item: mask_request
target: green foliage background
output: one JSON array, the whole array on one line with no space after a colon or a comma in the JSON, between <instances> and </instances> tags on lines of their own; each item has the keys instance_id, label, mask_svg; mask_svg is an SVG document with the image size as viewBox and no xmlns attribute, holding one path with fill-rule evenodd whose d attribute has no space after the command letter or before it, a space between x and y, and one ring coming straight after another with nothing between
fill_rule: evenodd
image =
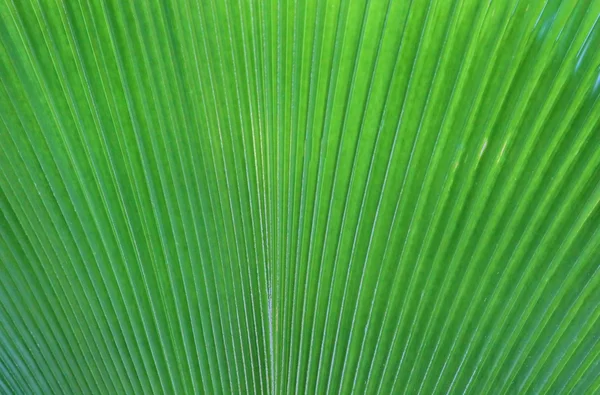
<instances>
[{"instance_id":1,"label":"green foliage background","mask_svg":"<svg viewBox=\"0 0 600 395\"><path fill-rule=\"evenodd\" d=\"M598 394L600 383L600 0L0 0L0 394L288 394L339 393Z\"/></svg>"}]
</instances>

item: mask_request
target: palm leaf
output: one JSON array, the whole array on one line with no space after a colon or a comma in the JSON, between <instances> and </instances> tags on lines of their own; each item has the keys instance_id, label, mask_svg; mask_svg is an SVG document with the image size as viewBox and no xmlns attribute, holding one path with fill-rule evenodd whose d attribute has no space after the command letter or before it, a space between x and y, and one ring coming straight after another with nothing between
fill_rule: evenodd
<instances>
[{"instance_id":1,"label":"palm leaf","mask_svg":"<svg viewBox=\"0 0 600 395\"><path fill-rule=\"evenodd\" d=\"M0 0L0 394L260 393L279 394L345 393L600 394L600 1L594 0L317 0L143 0Z\"/></svg>"}]
</instances>

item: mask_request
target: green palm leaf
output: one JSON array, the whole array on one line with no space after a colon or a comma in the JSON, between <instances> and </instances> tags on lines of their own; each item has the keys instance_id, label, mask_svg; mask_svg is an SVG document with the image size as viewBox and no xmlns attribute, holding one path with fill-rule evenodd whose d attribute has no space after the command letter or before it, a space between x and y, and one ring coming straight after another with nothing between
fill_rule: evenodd
<instances>
[{"instance_id":1,"label":"green palm leaf","mask_svg":"<svg viewBox=\"0 0 600 395\"><path fill-rule=\"evenodd\" d=\"M400 393L539 394L600 394L600 1L594 0L263 0L0 0L0 394L227 394Z\"/></svg>"}]
</instances>

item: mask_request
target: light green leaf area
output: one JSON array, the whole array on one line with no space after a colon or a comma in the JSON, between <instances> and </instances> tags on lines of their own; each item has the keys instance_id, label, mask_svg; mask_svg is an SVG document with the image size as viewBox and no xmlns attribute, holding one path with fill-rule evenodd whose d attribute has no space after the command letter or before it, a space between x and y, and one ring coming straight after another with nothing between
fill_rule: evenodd
<instances>
[{"instance_id":1,"label":"light green leaf area","mask_svg":"<svg viewBox=\"0 0 600 395\"><path fill-rule=\"evenodd\" d=\"M600 0L0 0L0 394L600 394Z\"/></svg>"}]
</instances>

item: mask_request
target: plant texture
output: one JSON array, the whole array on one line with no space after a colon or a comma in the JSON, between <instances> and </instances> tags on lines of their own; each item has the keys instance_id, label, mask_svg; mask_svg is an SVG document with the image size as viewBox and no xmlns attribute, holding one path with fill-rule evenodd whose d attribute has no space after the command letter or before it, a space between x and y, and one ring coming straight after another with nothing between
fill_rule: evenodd
<instances>
[{"instance_id":1,"label":"plant texture","mask_svg":"<svg viewBox=\"0 0 600 395\"><path fill-rule=\"evenodd\" d=\"M600 394L600 0L0 0L0 394Z\"/></svg>"}]
</instances>

